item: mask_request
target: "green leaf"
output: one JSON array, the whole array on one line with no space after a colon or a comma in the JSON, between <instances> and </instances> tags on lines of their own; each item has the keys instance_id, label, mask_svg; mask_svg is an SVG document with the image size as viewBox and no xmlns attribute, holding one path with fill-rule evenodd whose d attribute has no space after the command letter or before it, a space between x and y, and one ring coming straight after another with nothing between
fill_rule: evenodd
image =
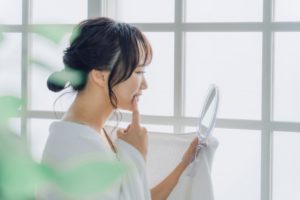
<instances>
[{"instance_id":1,"label":"green leaf","mask_svg":"<svg viewBox=\"0 0 300 200\"><path fill-rule=\"evenodd\" d=\"M46 38L55 43L59 44L66 33L70 32L70 28L56 25L49 26L45 25L38 25L34 28L33 32L38 34Z\"/></svg>"},{"instance_id":2,"label":"green leaf","mask_svg":"<svg viewBox=\"0 0 300 200\"><path fill-rule=\"evenodd\" d=\"M41 173L39 164L38 164L32 160L29 152L27 149L26 141L15 135L9 134L0 134L0 190L5 198L2 197L2 199L25 199L33 196L36 186L47 182L47 177L42 173Z\"/></svg>"},{"instance_id":3,"label":"green leaf","mask_svg":"<svg viewBox=\"0 0 300 200\"><path fill-rule=\"evenodd\" d=\"M11 117L17 116L19 112L19 108L21 107L23 103L22 100L16 97L12 96L0 96L0 126L3 126L6 121Z\"/></svg>"},{"instance_id":4,"label":"green leaf","mask_svg":"<svg viewBox=\"0 0 300 200\"><path fill-rule=\"evenodd\" d=\"M1 186L2 190L6 196L12 199L32 196L36 187L46 184L49 180L45 173L44 174L45 169L41 168L38 164L34 162L30 159L29 155L22 154L18 155L18 153L13 154L9 153L14 157L1 160L3 161L1 172L2 180Z\"/></svg>"},{"instance_id":5,"label":"green leaf","mask_svg":"<svg viewBox=\"0 0 300 200\"><path fill-rule=\"evenodd\" d=\"M4 39L4 33L3 35L4 30L3 27L0 26L0 44Z\"/></svg>"},{"instance_id":6,"label":"green leaf","mask_svg":"<svg viewBox=\"0 0 300 200\"><path fill-rule=\"evenodd\" d=\"M66 69L56 73L55 76L51 77L51 81L55 82L56 84L61 86L65 86L65 84L69 82L71 85L76 86L80 85L85 81L86 75L83 71L77 70L72 69L68 67Z\"/></svg>"},{"instance_id":7,"label":"green leaf","mask_svg":"<svg viewBox=\"0 0 300 200\"><path fill-rule=\"evenodd\" d=\"M34 64L43 69L47 70L51 72L55 71L56 69L55 67L48 64L40 60L32 59L30 59L29 62L30 64Z\"/></svg>"},{"instance_id":8,"label":"green leaf","mask_svg":"<svg viewBox=\"0 0 300 200\"><path fill-rule=\"evenodd\" d=\"M51 184L60 190L65 196L82 197L93 195L100 195L117 181L120 179L129 168L121 163L104 159L93 160L89 159L84 162L77 162L69 165L63 169L54 168L44 164L40 164L33 161L26 147L26 142L15 136L7 134L0 134L0 195L1 199L24 199L32 197L35 191L43 188L43 186Z\"/></svg>"},{"instance_id":9,"label":"green leaf","mask_svg":"<svg viewBox=\"0 0 300 200\"><path fill-rule=\"evenodd\" d=\"M2 32L0 32L0 43L4 40L4 36Z\"/></svg>"},{"instance_id":10,"label":"green leaf","mask_svg":"<svg viewBox=\"0 0 300 200\"><path fill-rule=\"evenodd\" d=\"M98 161L91 161L80 164L63 171L59 174L59 178L55 183L69 196L82 196L82 197L96 194L100 194L103 192L114 183L121 178L122 175L126 172L128 168L124 165L118 162Z\"/></svg>"},{"instance_id":11,"label":"green leaf","mask_svg":"<svg viewBox=\"0 0 300 200\"><path fill-rule=\"evenodd\" d=\"M74 28L70 39L70 43L71 43L80 35L80 31L76 26L75 29Z\"/></svg>"}]
</instances>

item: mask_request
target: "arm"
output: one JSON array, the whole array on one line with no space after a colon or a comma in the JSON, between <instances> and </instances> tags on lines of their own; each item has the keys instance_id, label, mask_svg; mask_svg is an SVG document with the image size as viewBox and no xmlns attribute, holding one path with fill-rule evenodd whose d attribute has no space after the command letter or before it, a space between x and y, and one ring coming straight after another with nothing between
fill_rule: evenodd
<instances>
[{"instance_id":1,"label":"arm","mask_svg":"<svg viewBox=\"0 0 300 200\"><path fill-rule=\"evenodd\" d=\"M151 190L151 199L154 200L163 200L167 199L167 198L173 189L176 185L181 175L192 160L194 156L198 142L198 138L195 138L192 142L187 150L184 155L182 160L170 174L161 182L153 188Z\"/></svg>"},{"instance_id":2,"label":"arm","mask_svg":"<svg viewBox=\"0 0 300 200\"><path fill-rule=\"evenodd\" d=\"M180 162L176 167L163 181L153 188L151 190L151 199L154 200L165 200L169 195L177 183L179 179L179 178L185 169L188 165L186 162Z\"/></svg>"}]
</instances>

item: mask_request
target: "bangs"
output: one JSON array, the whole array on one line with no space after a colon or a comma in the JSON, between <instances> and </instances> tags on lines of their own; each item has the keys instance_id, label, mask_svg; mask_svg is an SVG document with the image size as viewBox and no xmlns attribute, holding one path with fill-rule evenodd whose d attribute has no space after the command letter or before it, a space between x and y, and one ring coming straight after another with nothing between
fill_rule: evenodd
<instances>
[{"instance_id":1,"label":"bangs","mask_svg":"<svg viewBox=\"0 0 300 200\"><path fill-rule=\"evenodd\" d=\"M136 43L134 46L134 47L136 54L137 58L135 59L139 62L137 62L137 66L146 66L150 64L152 60L153 55L152 48L148 40L143 33L138 30L137 29L136 36Z\"/></svg>"},{"instance_id":2,"label":"bangs","mask_svg":"<svg viewBox=\"0 0 300 200\"><path fill-rule=\"evenodd\" d=\"M113 65L112 71L111 72L112 76L111 85L113 86L117 84L127 80L132 74L137 66L142 67L146 66L150 64L152 60L152 48L148 40L144 34L137 28L128 24L122 23L118 23L116 27L119 34L119 52L118 57ZM116 73L119 77L114 77Z\"/></svg>"}]
</instances>

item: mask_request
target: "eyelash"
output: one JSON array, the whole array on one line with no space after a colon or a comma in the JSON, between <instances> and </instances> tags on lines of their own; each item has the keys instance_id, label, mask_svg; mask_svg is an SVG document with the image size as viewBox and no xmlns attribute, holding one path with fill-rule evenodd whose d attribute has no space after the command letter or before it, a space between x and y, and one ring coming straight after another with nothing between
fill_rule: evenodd
<instances>
[{"instance_id":1,"label":"eyelash","mask_svg":"<svg viewBox=\"0 0 300 200\"><path fill-rule=\"evenodd\" d=\"M140 74L145 74L145 72L143 71L138 71L135 73Z\"/></svg>"}]
</instances>

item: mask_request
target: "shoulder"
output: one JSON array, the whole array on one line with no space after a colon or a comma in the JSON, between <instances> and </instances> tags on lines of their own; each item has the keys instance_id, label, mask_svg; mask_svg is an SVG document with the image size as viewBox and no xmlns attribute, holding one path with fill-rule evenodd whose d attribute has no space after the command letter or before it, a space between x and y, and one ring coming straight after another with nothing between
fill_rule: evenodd
<instances>
[{"instance_id":1,"label":"shoulder","mask_svg":"<svg viewBox=\"0 0 300 200\"><path fill-rule=\"evenodd\" d=\"M81 157L100 156L105 155L106 157L109 152L108 151L100 137L94 132L89 128L87 126L74 123L60 121L56 121L51 124L49 128L49 134L43 154L42 162L45 162L51 164L64 163L76 159L80 159Z\"/></svg>"}]
</instances>

